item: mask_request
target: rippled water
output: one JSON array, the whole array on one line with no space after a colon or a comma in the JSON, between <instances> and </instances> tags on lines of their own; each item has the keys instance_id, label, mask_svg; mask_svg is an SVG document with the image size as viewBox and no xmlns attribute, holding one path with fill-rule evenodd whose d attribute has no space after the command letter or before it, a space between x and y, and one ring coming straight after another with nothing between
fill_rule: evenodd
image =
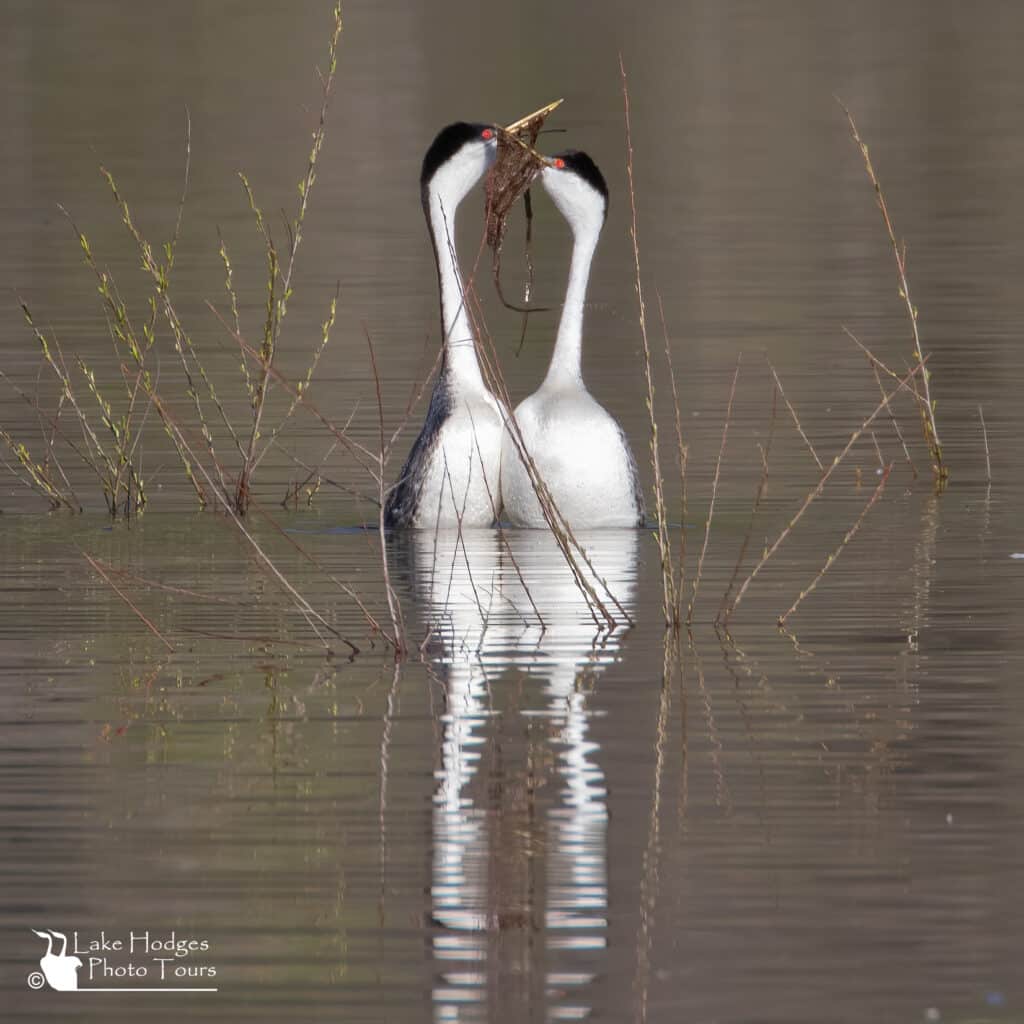
<instances>
[{"instance_id":1,"label":"rippled water","mask_svg":"<svg viewBox=\"0 0 1024 1024\"><path fill-rule=\"evenodd\" d=\"M372 448L380 431L363 324L382 364L385 426L394 430L436 349L435 280L415 187L419 160L435 130L457 117L508 119L564 94L547 148L585 147L603 166L613 197L587 309L586 380L643 454L647 441L626 190L618 52L630 73L641 251L653 338L660 351L659 291L677 369L688 453L688 585L693 584L735 358L743 356L692 632L665 668L658 550L649 531L610 531L581 539L632 626L608 631L593 616L547 534L513 531L391 538L387 557L414 655L398 664L345 588L390 629L367 475L343 452L330 453L313 507L278 508L287 486L324 458L334 439L316 419L298 413L259 472L253 538L334 632L330 653L231 522L200 512L155 421L142 450L151 508L129 527L109 524L87 472L66 464L87 514L49 514L10 476L0 489L0 985L10 1019L205 1019L800 1021L1021 1020L1024 1008L1017 958L1024 922L1022 559L1020 302L1022 14L1011 6L689 4L647 9L608 3L504 9L371 4L347 8L338 86L285 333L281 370L301 375L337 282L339 319L312 391L317 406ZM305 157L329 15L326 6L23 4L0 14L3 268L10 302L0 306L0 369L35 394L39 353L17 309L17 295L107 382L117 373L94 285L56 202L64 203L142 317L146 285L96 166L109 165L152 239L170 236L181 191L183 108L192 116L192 173L172 291L233 417L245 414L235 349L202 301L225 304L216 228L231 248L245 331L259 332L264 257L234 171L244 168L267 212L291 206ZM743 578L821 475L780 400L772 428L770 359L825 466L878 403L878 386L843 324L900 372L911 356L890 250L833 92L857 114L908 255L952 482L936 496L912 405L897 407L919 476L912 475L888 419L877 420L748 591L726 636L710 625L745 544ZM216 966L216 977L176 979L216 993L32 992L45 927L86 941L140 934L208 942L181 964ZM520 320L479 289L515 398L543 374L557 311L532 316L519 357ZM536 302L557 306L568 262L565 225L536 198ZM775 625L857 520L888 461L896 463L883 496L783 634ZM7 391L0 426L36 447L40 434L34 411ZM160 339L162 385L186 419L189 407L167 338ZM514 224L504 257L507 290L520 289L522 226ZM140 986L84 963L80 988ZM657 373L663 442L673 434L666 376ZM479 209L459 229L466 262L479 240ZM769 443L768 484L751 527L751 506ZM993 467L989 486L977 406L983 404ZM113 582L167 640L170 652L113 590Z\"/></svg>"}]
</instances>

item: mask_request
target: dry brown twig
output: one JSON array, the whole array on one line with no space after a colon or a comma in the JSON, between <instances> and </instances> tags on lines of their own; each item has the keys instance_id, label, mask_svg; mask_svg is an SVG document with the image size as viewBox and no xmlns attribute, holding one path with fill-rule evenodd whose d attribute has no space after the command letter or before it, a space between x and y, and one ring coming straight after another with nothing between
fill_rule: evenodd
<instances>
[{"instance_id":1,"label":"dry brown twig","mask_svg":"<svg viewBox=\"0 0 1024 1024\"><path fill-rule=\"evenodd\" d=\"M677 575L674 585L675 601L673 611L676 626L682 621L682 601L685 579L686 536L685 525L687 510L686 472L688 460L688 447L684 441L682 427L681 410L664 309L660 291L656 290L660 320L662 328L666 361L673 402L680 490L680 528Z\"/></svg>"},{"instance_id":2,"label":"dry brown twig","mask_svg":"<svg viewBox=\"0 0 1024 1024\"><path fill-rule=\"evenodd\" d=\"M876 453L880 469L884 469L886 464L880 447L876 435L874 431L869 431L869 435Z\"/></svg>"},{"instance_id":3,"label":"dry brown twig","mask_svg":"<svg viewBox=\"0 0 1024 1024\"><path fill-rule=\"evenodd\" d=\"M646 400L650 429L650 452L655 500L656 534L659 551L662 581L662 606L666 626L679 623L675 611L678 607L671 543L669 536L664 488L664 478L661 468L651 354L646 325L646 311L641 276L633 166L633 155L628 84L623 58L620 52L619 63L623 100L626 149L626 165L630 202L631 225L630 232L634 260L635 280L644 365Z\"/></svg>"},{"instance_id":4,"label":"dry brown twig","mask_svg":"<svg viewBox=\"0 0 1024 1024\"><path fill-rule=\"evenodd\" d=\"M898 422L892 409L890 407L890 422L892 426L896 437L900 444L908 466L911 471L913 478L917 479L918 473L912 458ZM883 397L885 393L884 388L877 365L872 364L872 369L880 393Z\"/></svg>"},{"instance_id":5,"label":"dry brown twig","mask_svg":"<svg viewBox=\"0 0 1024 1024\"><path fill-rule=\"evenodd\" d=\"M374 377L378 414L380 448L378 458L378 471L377 475L379 504L378 513L378 531L383 578L385 586L386 598L394 636L396 657L401 657L406 650L404 623L400 601L391 581L387 550L387 539L385 523L385 495L384 472L386 459L388 454L385 442L383 405L380 378L372 339L368 329L364 323L364 334L367 342L372 369Z\"/></svg>"},{"instance_id":6,"label":"dry brown twig","mask_svg":"<svg viewBox=\"0 0 1024 1024\"><path fill-rule=\"evenodd\" d=\"M985 453L987 482L991 485L992 477L990 455L988 438L982 405L978 404L978 409L983 435Z\"/></svg>"},{"instance_id":7,"label":"dry brown twig","mask_svg":"<svg viewBox=\"0 0 1024 1024\"><path fill-rule=\"evenodd\" d=\"M342 445L356 460L363 469L376 479L377 454L365 446L349 437L343 428L339 428L323 414L304 392L300 392L275 366L270 366L269 374L278 386L283 387L290 395L300 395L300 405L318 420ZM206 305L239 347L244 356L258 363L261 361L259 352L250 345L243 336L237 333L214 306L207 300Z\"/></svg>"},{"instance_id":8,"label":"dry brown twig","mask_svg":"<svg viewBox=\"0 0 1024 1024\"><path fill-rule=\"evenodd\" d=\"M924 362L918 324L918 311L911 298L906 272L906 247L898 242L883 192L872 163L867 145L863 141L850 111L837 96L837 101L847 118L852 136L862 155L867 173L873 187L878 205L895 259L900 288L899 293L904 303L912 330L913 350L917 365L923 368ZM941 488L948 477L948 469L944 463L935 417L935 404L930 393L930 372L924 368L921 377L921 386L923 393L919 406L925 440L932 458L936 484Z\"/></svg>"},{"instance_id":9,"label":"dry brown twig","mask_svg":"<svg viewBox=\"0 0 1024 1024\"><path fill-rule=\"evenodd\" d=\"M585 598L590 614L599 628L613 630L620 624L583 570L584 565L599 585L609 604L613 605L621 616L621 621L632 626L634 621L602 576L598 573L589 557L558 508L532 457L526 449L519 426L511 412L506 419L507 433L526 470L543 515L570 570L575 584ZM463 301L473 326L477 355L486 384L507 411L514 408L493 340L489 332L475 293L474 281L486 238L482 237L472 269L464 285ZM445 220L447 242L452 259L456 259L453 243Z\"/></svg>"},{"instance_id":10,"label":"dry brown twig","mask_svg":"<svg viewBox=\"0 0 1024 1024\"><path fill-rule=\"evenodd\" d=\"M723 618L726 625L745 595L746 591L763 567L778 550L815 499L823 492L825 485L835 470L874 420L887 408L893 397L905 389L927 362L928 356L925 361L911 369L893 390L885 395L882 401L868 417L852 434L844 449L836 456L821 477L818 483L809 493L800 507L777 537L773 543L762 555L741 586Z\"/></svg>"},{"instance_id":11,"label":"dry brown twig","mask_svg":"<svg viewBox=\"0 0 1024 1024\"><path fill-rule=\"evenodd\" d=\"M483 479L495 520L499 541L509 558L515 570L518 580L524 591L530 604L542 634L546 631L547 625L536 603L509 542L505 531L501 524L499 517L499 505L500 495L496 498L492 491L484 473ZM479 440L474 432L474 441L478 459L483 465L483 457L479 447ZM526 616L514 603L510 602L523 619L525 624L529 624ZM459 525L461 530L461 520ZM467 569L469 568L467 559Z\"/></svg>"},{"instance_id":12,"label":"dry brown twig","mask_svg":"<svg viewBox=\"0 0 1024 1024\"><path fill-rule=\"evenodd\" d=\"M780 393L778 386L773 383L771 411L768 436L765 446L758 445L761 454L762 472L755 494L748 526L728 585L723 595L714 625L720 625L723 621L731 594L746 554L755 521L764 494L767 490L770 454L774 435L778 397Z\"/></svg>"},{"instance_id":13,"label":"dry brown twig","mask_svg":"<svg viewBox=\"0 0 1024 1024\"><path fill-rule=\"evenodd\" d=\"M274 288L278 270L277 253L268 232L264 230L262 215L257 208L247 181L242 179L259 225L266 238L268 250L268 288L267 321L260 353L260 376L254 387L252 428L237 481L234 500L236 511L243 515L248 506L251 478L257 462L257 444L267 396L273 379L271 371L292 292L291 284L296 258L302 239L302 232L311 190L316 180L316 166L325 139L327 113L337 68L337 49L342 30L341 6L337 4L333 11L334 22L328 50L328 69L326 75L318 73L322 96L321 105L305 174L299 185L299 203L295 219L288 224L289 248L281 279L280 295L275 301ZM327 341L330 327L325 327L323 343L316 353L309 374L311 375ZM335 304L332 303L330 321L333 325Z\"/></svg>"},{"instance_id":14,"label":"dry brown twig","mask_svg":"<svg viewBox=\"0 0 1024 1024\"><path fill-rule=\"evenodd\" d=\"M708 546L713 519L722 462L725 454L734 398L743 354L739 352L731 385L722 435L721 443L712 484L712 489L702 548L698 560L694 584L687 615L687 625L691 625L701 579L704 560Z\"/></svg>"},{"instance_id":15,"label":"dry brown twig","mask_svg":"<svg viewBox=\"0 0 1024 1024\"><path fill-rule=\"evenodd\" d=\"M584 596L590 613L598 627L613 630L620 624L584 571L584 565L599 583L610 604L614 605L625 623L633 625L632 618L601 576L597 572L586 552L558 508L532 457L525 446L519 426L513 414L509 414L506 423L508 434L527 472L546 522L573 577L574 583ZM489 358L482 346L478 351L485 380L491 390L508 409L512 406L511 400L492 339L485 337L494 359ZM477 338L485 336L477 329Z\"/></svg>"},{"instance_id":16,"label":"dry brown twig","mask_svg":"<svg viewBox=\"0 0 1024 1024\"><path fill-rule=\"evenodd\" d=\"M154 634L169 652L173 652L174 648L161 633L155 625L131 600L117 585L97 561L82 549L78 548L79 552L131 610L144 624L150 632Z\"/></svg>"},{"instance_id":17,"label":"dry brown twig","mask_svg":"<svg viewBox=\"0 0 1024 1024\"><path fill-rule=\"evenodd\" d=\"M133 582L148 589L156 589L171 593L194 598L203 601L207 601L235 606L240 606L242 602L234 601L212 594L205 594L189 589L161 583L138 575L123 569L119 569L96 557L95 562L102 566L109 573L123 580Z\"/></svg>"},{"instance_id":18,"label":"dry brown twig","mask_svg":"<svg viewBox=\"0 0 1024 1024\"><path fill-rule=\"evenodd\" d=\"M884 398L885 390L879 375L879 370L884 371L892 380L900 381L899 375L889 367L870 350L846 325L842 325L843 332L857 345L867 358L873 370L880 393ZM893 410L890 406L888 410L891 424L900 443L906 460L915 480L918 474ZM921 398L916 389L916 380L914 386L915 401L920 402Z\"/></svg>"},{"instance_id":19,"label":"dry brown twig","mask_svg":"<svg viewBox=\"0 0 1024 1024\"><path fill-rule=\"evenodd\" d=\"M785 393L778 375L772 363L766 356L766 361L772 374L776 386L792 418L796 428L813 458L819 470L824 470L824 466L812 444L803 429L796 411L788 399Z\"/></svg>"},{"instance_id":20,"label":"dry brown twig","mask_svg":"<svg viewBox=\"0 0 1024 1024\"><path fill-rule=\"evenodd\" d=\"M207 481L228 517L253 549L259 560L269 573L290 596L297 609L305 619L324 647L328 646L316 624L317 622L330 633L340 638L338 631L307 601L274 564L255 538L246 528L233 506L229 495L216 488L210 473L192 450L181 428L155 392L152 397L165 424L175 432L176 442Z\"/></svg>"},{"instance_id":21,"label":"dry brown twig","mask_svg":"<svg viewBox=\"0 0 1024 1024\"><path fill-rule=\"evenodd\" d=\"M881 478L876 488L854 523L848 530L837 548L829 555L824 564L807 588L802 591L789 609L778 620L778 626L784 627L787 619L792 615L803 601L807 597L813 592L825 574L832 566L843 550L856 534L868 513L882 495L894 465L891 461L883 470Z\"/></svg>"},{"instance_id":22,"label":"dry brown twig","mask_svg":"<svg viewBox=\"0 0 1024 1024\"><path fill-rule=\"evenodd\" d=\"M260 505L254 497L250 507L259 514L275 531L283 539L299 554L356 604L372 633L379 635L392 647L396 646L394 640L380 624L365 604L358 592L354 588L340 580L316 559ZM358 654L358 647L338 632L333 630L336 637Z\"/></svg>"}]
</instances>

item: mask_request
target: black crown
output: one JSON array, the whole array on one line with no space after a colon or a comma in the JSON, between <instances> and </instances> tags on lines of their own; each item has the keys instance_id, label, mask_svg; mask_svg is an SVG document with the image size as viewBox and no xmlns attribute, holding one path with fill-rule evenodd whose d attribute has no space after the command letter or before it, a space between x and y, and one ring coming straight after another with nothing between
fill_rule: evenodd
<instances>
[{"instance_id":1,"label":"black crown","mask_svg":"<svg viewBox=\"0 0 1024 1024\"><path fill-rule=\"evenodd\" d=\"M553 159L561 159L567 169L575 173L589 184L602 195L607 207L609 196L606 182L600 170L588 154L582 151L570 150L556 155Z\"/></svg>"},{"instance_id":2,"label":"black crown","mask_svg":"<svg viewBox=\"0 0 1024 1024\"><path fill-rule=\"evenodd\" d=\"M421 174L421 185L426 186L440 168L465 145L472 140L481 138L481 134L488 127L483 124L474 124L456 121L441 130L432 143L424 157Z\"/></svg>"}]
</instances>

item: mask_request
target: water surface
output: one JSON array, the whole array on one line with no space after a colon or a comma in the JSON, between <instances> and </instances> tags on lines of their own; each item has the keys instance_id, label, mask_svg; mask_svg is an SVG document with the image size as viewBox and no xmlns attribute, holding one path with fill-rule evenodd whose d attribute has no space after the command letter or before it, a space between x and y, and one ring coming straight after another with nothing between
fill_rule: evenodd
<instances>
[{"instance_id":1,"label":"water surface","mask_svg":"<svg viewBox=\"0 0 1024 1024\"><path fill-rule=\"evenodd\" d=\"M49 514L10 476L0 490L1 983L11 1019L196 1019L804 1021L1020 1020L1022 780L1021 501L1020 267L1024 16L1011 6L692 3L647 8L604 2L505 9L355 3L347 9L337 88L278 365L293 378L303 372L336 286L339 318L311 394L320 409L371 448L380 432L364 323L381 363L385 425L395 429L437 346L435 281L415 183L420 156L438 128L457 117L506 120L565 95L548 148L584 147L605 170L613 197L587 307L586 378L646 462L647 431L628 215L618 53L630 74L641 256L653 341L661 349L661 292L688 445L688 579L701 546L734 361L742 363L695 618L678 666L665 671L657 546L646 530L583 537L596 568L635 625L608 632L593 617L546 535L510 531L393 540L388 561L415 655L399 665L340 582L389 628L369 479L348 454L332 451L313 507L278 508L285 491L334 441L317 419L298 413L256 478L261 514L248 524L275 565L331 626L330 654L231 523L201 512L155 421L142 449L151 507L129 527L110 524L85 469L66 463L86 515ZM216 230L231 248L244 331L258 336L264 292L263 252L235 171L245 169L267 213L293 205L318 101L311 66L325 55L328 8L183 4L163 9L23 3L2 14L2 272L11 301L0 305L0 368L46 404L56 399L15 296L106 382L118 373L94 283L56 202L66 206L141 318L148 287L96 165L109 166L154 241L172 234L182 182L184 107L192 124L192 176L171 290L233 418L245 415L236 348L203 303L226 304ZM869 186L833 94L857 113L907 252L952 483L936 496L912 406L898 407L916 479L886 418L865 435L745 597L727 637L710 626L749 529L744 575L821 475L780 400L772 430L770 359L825 466L878 403L878 386L843 324L901 373L912 354L892 260ZM26 986L43 950L31 928L111 936L146 931L208 940L217 993L61 993ZM481 300L516 399L543 375L558 309L532 317L518 358L521 322L481 286ZM567 270L568 232L546 199L535 197L536 301L557 307ZM859 517L878 480L879 460L896 462L883 497L783 635L774 625ZM175 648L169 653L85 560L82 551L123 572L118 584ZM161 383L184 418L190 409L167 336L159 337ZM0 424L37 447L35 412L8 392ZM521 222L514 223L504 258L509 292L522 285ZM481 210L468 208L458 236L467 265L478 244ZM663 441L673 435L666 373L657 371ZM752 528L749 514L771 435L768 485ZM993 480L987 484L978 404L987 418ZM681 490L672 475L667 499L678 522Z\"/></svg>"}]
</instances>

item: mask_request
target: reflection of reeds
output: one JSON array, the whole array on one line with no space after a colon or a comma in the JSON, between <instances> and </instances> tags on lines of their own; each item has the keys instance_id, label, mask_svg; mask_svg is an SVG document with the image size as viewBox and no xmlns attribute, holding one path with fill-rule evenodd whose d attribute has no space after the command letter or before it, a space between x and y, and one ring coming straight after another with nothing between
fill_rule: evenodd
<instances>
[{"instance_id":1,"label":"reflection of reeds","mask_svg":"<svg viewBox=\"0 0 1024 1024\"><path fill-rule=\"evenodd\" d=\"M682 689L682 660L678 645L678 633L666 628L658 715L656 720L654 741L655 761L651 805L649 814L647 840L642 862L642 872L640 882L640 922L636 943L637 964L634 985L639 1002L638 1019L644 1022L647 1018L652 950L659 887L660 825L662 790L673 685L678 675Z\"/></svg>"},{"instance_id":2,"label":"reflection of reeds","mask_svg":"<svg viewBox=\"0 0 1024 1024\"><path fill-rule=\"evenodd\" d=\"M904 303L911 328L914 354L918 367L922 368L919 407L925 440L932 458L935 481L938 486L943 486L948 476L948 468L945 466L935 418L935 404L930 393L930 371L925 367L918 326L918 310L911 298L906 272L906 245L898 242L883 192L872 163L867 145L863 142L851 113L842 102L838 101L848 121L852 136L862 155L867 173L873 187L878 205L895 259L899 283L899 294Z\"/></svg>"}]
</instances>

